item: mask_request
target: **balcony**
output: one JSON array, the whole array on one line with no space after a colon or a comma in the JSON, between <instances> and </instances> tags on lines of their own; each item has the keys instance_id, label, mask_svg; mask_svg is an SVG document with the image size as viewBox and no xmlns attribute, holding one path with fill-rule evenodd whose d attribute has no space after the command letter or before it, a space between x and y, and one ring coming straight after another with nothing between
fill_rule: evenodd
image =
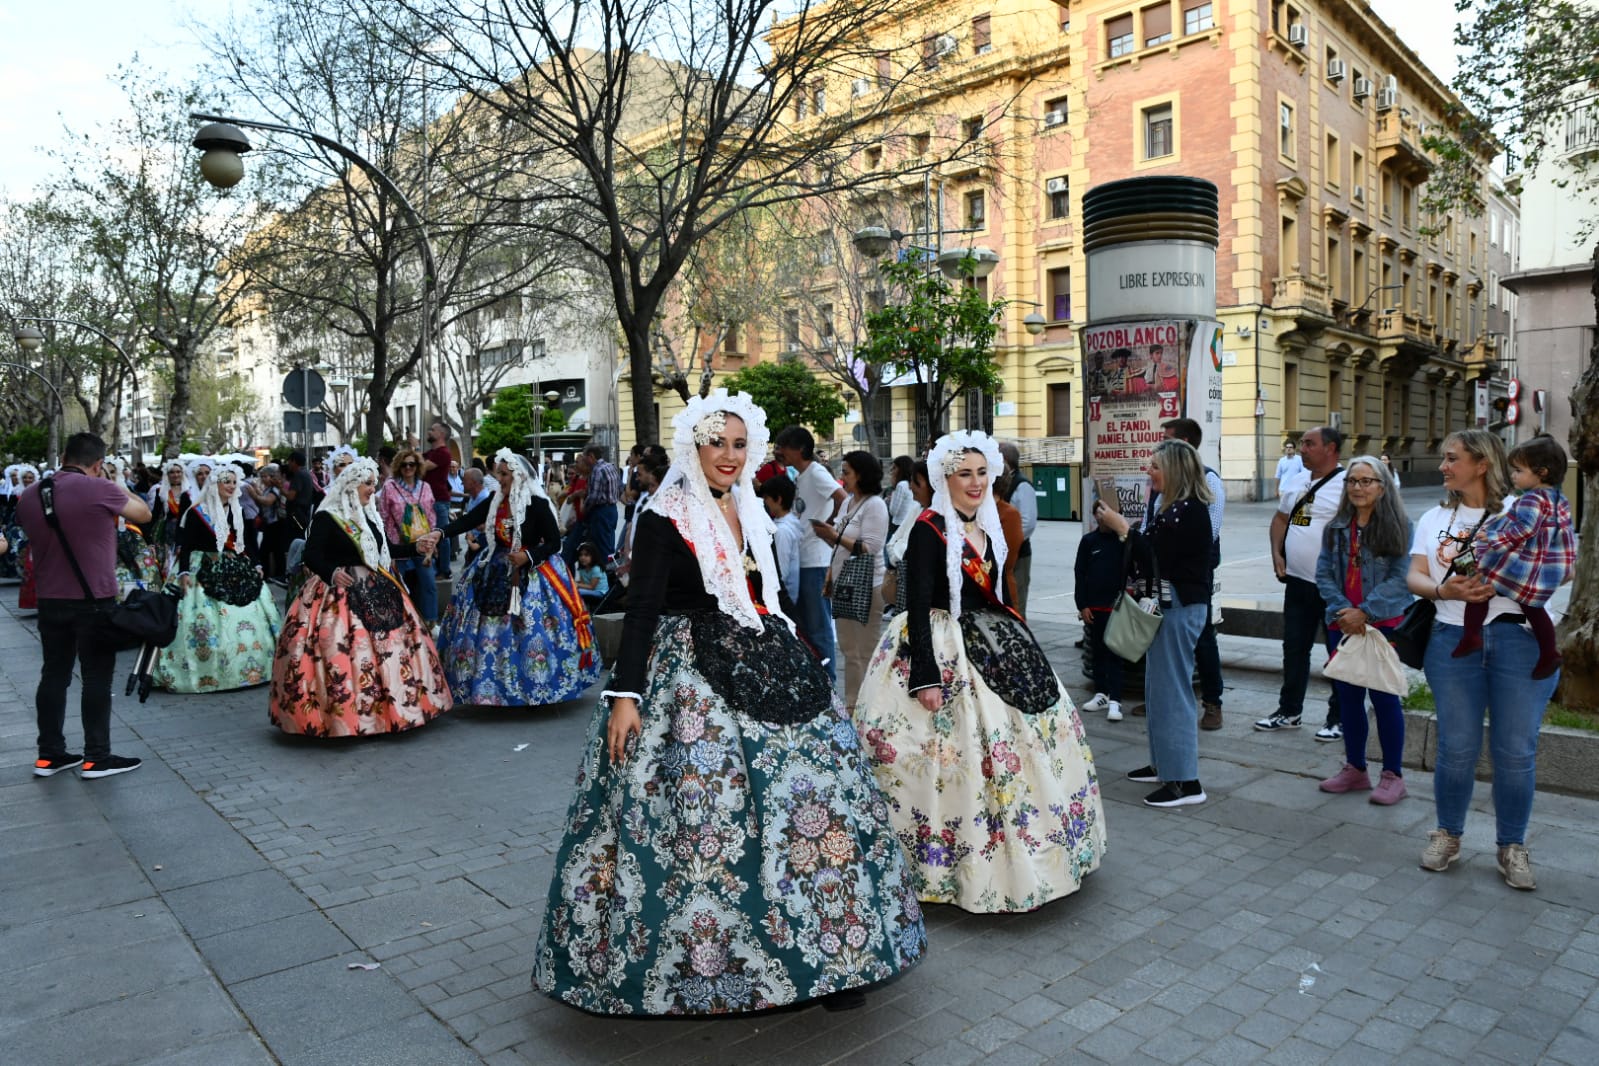
<instances>
[{"instance_id":1,"label":"balcony","mask_svg":"<svg viewBox=\"0 0 1599 1066\"><path fill-rule=\"evenodd\" d=\"M1377 316L1377 338L1381 343L1422 345L1432 349L1438 348L1438 333L1434 324L1418 315L1392 311Z\"/></svg>"},{"instance_id":2,"label":"balcony","mask_svg":"<svg viewBox=\"0 0 1599 1066\"><path fill-rule=\"evenodd\" d=\"M1283 310L1300 309L1325 317L1331 317L1330 288L1324 280L1304 274L1292 274L1275 278L1273 308Z\"/></svg>"},{"instance_id":3,"label":"balcony","mask_svg":"<svg viewBox=\"0 0 1599 1066\"><path fill-rule=\"evenodd\" d=\"M1496 373L1500 366L1500 353L1497 339L1486 335L1479 338L1475 344L1460 353L1460 358L1473 376Z\"/></svg>"},{"instance_id":4,"label":"balcony","mask_svg":"<svg viewBox=\"0 0 1599 1066\"><path fill-rule=\"evenodd\" d=\"M983 178L993 167L997 152L993 141L985 137L981 137L960 149L956 157L945 162L940 169L947 177L958 180Z\"/></svg>"},{"instance_id":5,"label":"balcony","mask_svg":"<svg viewBox=\"0 0 1599 1066\"><path fill-rule=\"evenodd\" d=\"M1567 114L1564 141L1565 153L1569 156L1580 156L1599 153L1599 105L1590 105L1586 107L1581 107Z\"/></svg>"},{"instance_id":6,"label":"balcony","mask_svg":"<svg viewBox=\"0 0 1599 1066\"><path fill-rule=\"evenodd\" d=\"M1376 133L1373 144L1378 167L1391 166L1396 174L1410 181L1419 183L1427 178L1433 165L1421 147L1419 129L1414 120L1406 118L1400 110L1391 110L1377 117Z\"/></svg>"}]
</instances>

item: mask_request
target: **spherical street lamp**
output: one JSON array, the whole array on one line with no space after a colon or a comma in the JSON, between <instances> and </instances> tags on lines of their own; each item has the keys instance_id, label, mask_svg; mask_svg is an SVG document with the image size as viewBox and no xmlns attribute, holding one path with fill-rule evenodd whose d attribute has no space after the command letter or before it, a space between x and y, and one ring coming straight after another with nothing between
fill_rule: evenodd
<instances>
[{"instance_id":1,"label":"spherical street lamp","mask_svg":"<svg viewBox=\"0 0 1599 1066\"><path fill-rule=\"evenodd\" d=\"M1046 331L1047 325L1046 319L1040 313L1035 311L1025 316L1023 320L1023 325L1029 334L1035 336L1041 335Z\"/></svg>"},{"instance_id":2,"label":"spherical street lamp","mask_svg":"<svg viewBox=\"0 0 1599 1066\"><path fill-rule=\"evenodd\" d=\"M220 189L231 189L242 180L244 173L242 154L251 150L251 145L240 129L232 124L214 122L199 128L191 144L204 152L200 164L201 173L211 185Z\"/></svg>"},{"instance_id":3,"label":"spherical street lamp","mask_svg":"<svg viewBox=\"0 0 1599 1066\"><path fill-rule=\"evenodd\" d=\"M903 238L904 235L880 226L868 226L856 231L852 239L852 243L859 253L868 258L876 259L886 255L895 242Z\"/></svg>"},{"instance_id":4,"label":"spherical street lamp","mask_svg":"<svg viewBox=\"0 0 1599 1066\"><path fill-rule=\"evenodd\" d=\"M960 280L965 277L985 278L991 274L999 262L999 254L983 245L967 249L952 249L944 251L938 255L938 265L945 276L952 280ZM964 264L968 258L973 260L969 270Z\"/></svg>"},{"instance_id":5,"label":"spherical street lamp","mask_svg":"<svg viewBox=\"0 0 1599 1066\"><path fill-rule=\"evenodd\" d=\"M45 340L44 334L36 328L31 326L20 326L14 330L13 337L18 346L24 350L31 352L39 350L42 346Z\"/></svg>"}]
</instances>

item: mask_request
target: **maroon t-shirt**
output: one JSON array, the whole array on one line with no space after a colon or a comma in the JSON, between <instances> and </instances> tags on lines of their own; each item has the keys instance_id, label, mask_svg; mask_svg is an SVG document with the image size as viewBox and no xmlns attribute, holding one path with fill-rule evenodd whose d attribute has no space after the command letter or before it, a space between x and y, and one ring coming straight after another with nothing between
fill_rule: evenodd
<instances>
[{"instance_id":1,"label":"maroon t-shirt","mask_svg":"<svg viewBox=\"0 0 1599 1066\"><path fill-rule=\"evenodd\" d=\"M117 537L116 520L129 499L127 492L113 482L65 468L52 477L56 513L64 535L95 599L115 598L118 588L115 574ZM17 513L20 524L28 535L39 598L81 600L86 597L54 530L45 520L39 494L42 482L29 487L18 500Z\"/></svg>"},{"instance_id":2,"label":"maroon t-shirt","mask_svg":"<svg viewBox=\"0 0 1599 1066\"><path fill-rule=\"evenodd\" d=\"M435 501L449 501L453 496L448 477L450 464L454 459L447 446L440 446L424 453L423 458L434 465L422 476L432 491Z\"/></svg>"}]
</instances>

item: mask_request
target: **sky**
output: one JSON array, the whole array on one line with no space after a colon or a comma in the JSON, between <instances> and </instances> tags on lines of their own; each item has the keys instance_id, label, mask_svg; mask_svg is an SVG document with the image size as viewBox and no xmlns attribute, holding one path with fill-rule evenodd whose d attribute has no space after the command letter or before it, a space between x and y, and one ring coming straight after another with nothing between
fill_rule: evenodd
<instances>
[{"instance_id":1,"label":"sky","mask_svg":"<svg viewBox=\"0 0 1599 1066\"><path fill-rule=\"evenodd\" d=\"M48 180L55 167L47 153L66 143L65 130L86 131L121 111L121 97L110 79L119 64L130 62L137 53L141 65L176 73L196 68L206 56L192 28L195 10L205 11L207 20L218 19L229 5L223 0L197 6L192 0L5 0L0 3L0 40L7 44L0 66L0 142L8 146L0 164L0 197L23 199ZM1446 83L1454 72L1452 30L1456 20L1453 0L1370 0L1371 5Z\"/></svg>"}]
</instances>

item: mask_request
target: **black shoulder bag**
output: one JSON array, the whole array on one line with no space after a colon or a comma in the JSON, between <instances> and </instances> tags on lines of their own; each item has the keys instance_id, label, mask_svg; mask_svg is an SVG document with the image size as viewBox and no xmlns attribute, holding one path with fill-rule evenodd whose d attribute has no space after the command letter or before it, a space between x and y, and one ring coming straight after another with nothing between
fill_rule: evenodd
<instances>
[{"instance_id":1,"label":"black shoulder bag","mask_svg":"<svg viewBox=\"0 0 1599 1066\"><path fill-rule=\"evenodd\" d=\"M129 591L123 601L108 611L103 628L105 639L120 651L146 644L156 647L167 647L175 640L178 627L178 598L169 592L135 589ZM63 531L53 500L53 484L47 479L40 487L40 500L45 520L54 532L87 600L96 599Z\"/></svg>"}]
</instances>

